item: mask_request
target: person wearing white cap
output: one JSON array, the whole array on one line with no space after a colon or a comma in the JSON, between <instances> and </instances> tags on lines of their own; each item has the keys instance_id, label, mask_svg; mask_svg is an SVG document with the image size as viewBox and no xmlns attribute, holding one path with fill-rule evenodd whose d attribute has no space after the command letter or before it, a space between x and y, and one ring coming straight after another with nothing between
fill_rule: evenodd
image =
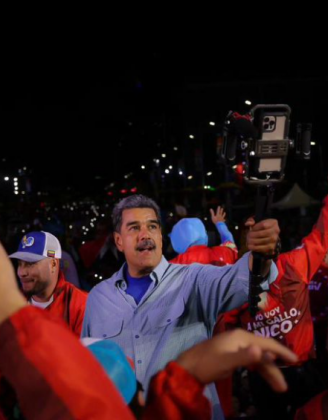
<instances>
[{"instance_id":1,"label":"person wearing white cap","mask_svg":"<svg viewBox=\"0 0 328 420\"><path fill-rule=\"evenodd\" d=\"M31 232L25 235L20 242L17 252L10 255L10 258L18 259L18 266L17 273L24 293L31 305L46 309L56 316L64 320L75 334L79 336L81 332L82 324L86 305L87 293L77 288L65 280L64 275L60 269L60 259L62 255L61 245L56 237L49 232Z\"/></svg>"}]
</instances>

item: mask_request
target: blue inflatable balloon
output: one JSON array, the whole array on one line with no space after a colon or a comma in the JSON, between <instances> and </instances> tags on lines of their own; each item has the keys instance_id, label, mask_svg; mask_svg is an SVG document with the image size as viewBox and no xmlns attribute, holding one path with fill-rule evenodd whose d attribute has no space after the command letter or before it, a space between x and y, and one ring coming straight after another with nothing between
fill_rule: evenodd
<instances>
[{"instance_id":1,"label":"blue inflatable balloon","mask_svg":"<svg viewBox=\"0 0 328 420\"><path fill-rule=\"evenodd\" d=\"M100 363L123 397L126 403L129 404L133 398L137 388L135 373L120 347L115 343L108 340L100 340L86 347L90 350Z\"/></svg>"}]
</instances>

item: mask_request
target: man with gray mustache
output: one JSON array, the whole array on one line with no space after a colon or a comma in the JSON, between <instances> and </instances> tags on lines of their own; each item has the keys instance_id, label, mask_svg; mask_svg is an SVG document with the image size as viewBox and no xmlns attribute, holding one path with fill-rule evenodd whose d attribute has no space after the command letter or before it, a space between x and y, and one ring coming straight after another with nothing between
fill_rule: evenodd
<instances>
[{"instance_id":1,"label":"man with gray mustache","mask_svg":"<svg viewBox=\"0 0 328 420\"><path fill-rule=\"evenodd\" d=\"M127 262L111 278L100 283L89 293L81 337L89 337L109 339L115 342L122 348L126 355L134 360L137 379L147 392L150 379L170 361L176 359L179 354L196 344L211 337L218 314L235 308L246 302L248 297L249 270L252 266L252 254L246 253L236 264L222 267L197 264L187 265L169 264L162 254L162 238L159 206L152 200L142 195L133 195L122 200L114 207L112 215L115 241L118 250L124 253ZM247 223L250 228L247 239L249 250L259 252L268 256L274 253L279 233L279 228L276 220L271 219L256 223L250 218ZM213 383L205 390L213 405L213 418L220 419L223 415ZM263 285L264 290L275 279L277 272L275 265L268 259L263 268L263 273L267 278Z\"/></svg>"}]
</instances>

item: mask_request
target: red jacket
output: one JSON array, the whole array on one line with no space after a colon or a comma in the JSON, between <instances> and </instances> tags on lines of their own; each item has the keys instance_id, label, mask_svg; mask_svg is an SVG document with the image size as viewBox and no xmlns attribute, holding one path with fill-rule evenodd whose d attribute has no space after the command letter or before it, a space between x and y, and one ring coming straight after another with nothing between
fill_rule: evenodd
<instances>
[{"instance_id":1,"label":"red jacket","mask_svg":"<svg viewBox=\"0 0 328 420\"><path fill-rule=\"evenodd\" d=\"M59 323L65 322L73 333L77 336L80 337L87 297L87 293L77 288L73 285L65 280L63 273L60 270L59 274L59 278L53 294L54 300L45 310L51 314ZM0 369L0 404L5 404L10 413L16 403L16 397L13 391L3 379Z\"/></svg>"},{"instance_id":2,"label":"red jacket","mask_svg":"<svg viewBox=\"0 0 328 420\"><path fill-rule=\"evenodd\" d=\"M279 273L276 281L270 285L270 291L261 294L260 312L253 319L248 311L248 303L235 310L224 314L224 321L228 327L239 325L246 330L262 336L272 337L284 344L299 356L299 361L303 362L314 356L313 326L311 317L308 286L313 276L320 266L328 249L328 197L326 197L320 215L316 224L309 235L302 240L302 245L294 250L280 255L276 262Z\"/></svg>"},{"instance_id":3,"label":"red jacket","mask_svg":"<svg viewBox=\"0 0 328 420\"><path fill-rule=\"evenodd\" d=\"M184 253L179 255L170 261L171 263L180 264L190 264L195 263L216 265L219 266L223 266L227 264L234 264L237 260L238 256L238 252L235 245L229 242L224 245L216 246L211 248L204 245L198 245L192 246Z\"/></svg>"},{"instance_id":4,"label":"red jacket","mask_svg":"<svg viewBox=\"0 0 328 420\"><path fill-rule=\"evenodd\" d=\"M54 316L63 320L78 337L80 337L84 315L87 297L87 293L79 289L65 280L63 273L60 271L57 284L53 294L54 300L46 309L48 311Z\"/></svg>"},{"instance_id":5,"label":"red jacket","mask_svg":"<svg viewBox=\"0 0 328 420\"><path fill-rule=\"evenodd\" d=\"M303 407L299 409L296 413L294 420L328 420L328 391L324 391L324 392L318 395L312 399Z\"/></svg>"},{"instance_id":6,"label":"red jacket","mask_svg":"<svg viewBox=\"0 0 328 420\"><path fill-rule=\"evenodd\" d=\"M0 372L15 390L26 420L44 420L49 419L72 420L105 420L112 419L129 420L134 418L123 399L92 354L80 344L79 340L60 323L54 321L51 315L37 308L27 306L16 313L0 325ZM203 393L204 387L181 367L172 361L164 371L158 373L152 380L145 412L142 420L176 420L211 419L211 405Z\"/></svg>"},{"instance_id":7,"label":"red jacket","mask_svg":"<svg viewBox=\"0 0 328 420\"><path fill-rule=\"evenodd\" d=\"M328 264L322 263L318 270L313 277L311 282L309 286L310 296L310 302L312 318L314 323L320 323L322 322L326 324L328 319Z\"/></svg>"}]
</instances>

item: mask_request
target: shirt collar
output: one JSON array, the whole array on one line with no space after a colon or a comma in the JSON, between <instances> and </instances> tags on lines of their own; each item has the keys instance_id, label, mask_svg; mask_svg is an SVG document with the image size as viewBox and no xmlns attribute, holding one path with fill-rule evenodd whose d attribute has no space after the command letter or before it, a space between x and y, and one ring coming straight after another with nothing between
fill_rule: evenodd
<instances>
[{"instance_id":1,"label":"shirt collar","mask_svg":"<svg viewBox=\"0 0 328 420\"><path fill-rule=\"evenodd\" d=\"M163 255L160 262L150 274L150 276L151 280L155 283L159 283L161 281L164 274L169 264L168 262L164 256ZM124 276L125 267L128 265L125 262L117 273L115 284L117 284L121 287L122 284L126 282L126 280Z\"/></svg>"},{"instance_id":2,"label":"shirt collar","mask_svg":"<svg viewBox=\"0 0 328 420\"><path fill-rule=\"evenodd\" d=\"M150 277L154 280L158 282L161 282L163 276L169 265L169 264L165 257L163 255L160 262L158 265L153 271L150 275Z\"/></svg>"}]
</instances>

